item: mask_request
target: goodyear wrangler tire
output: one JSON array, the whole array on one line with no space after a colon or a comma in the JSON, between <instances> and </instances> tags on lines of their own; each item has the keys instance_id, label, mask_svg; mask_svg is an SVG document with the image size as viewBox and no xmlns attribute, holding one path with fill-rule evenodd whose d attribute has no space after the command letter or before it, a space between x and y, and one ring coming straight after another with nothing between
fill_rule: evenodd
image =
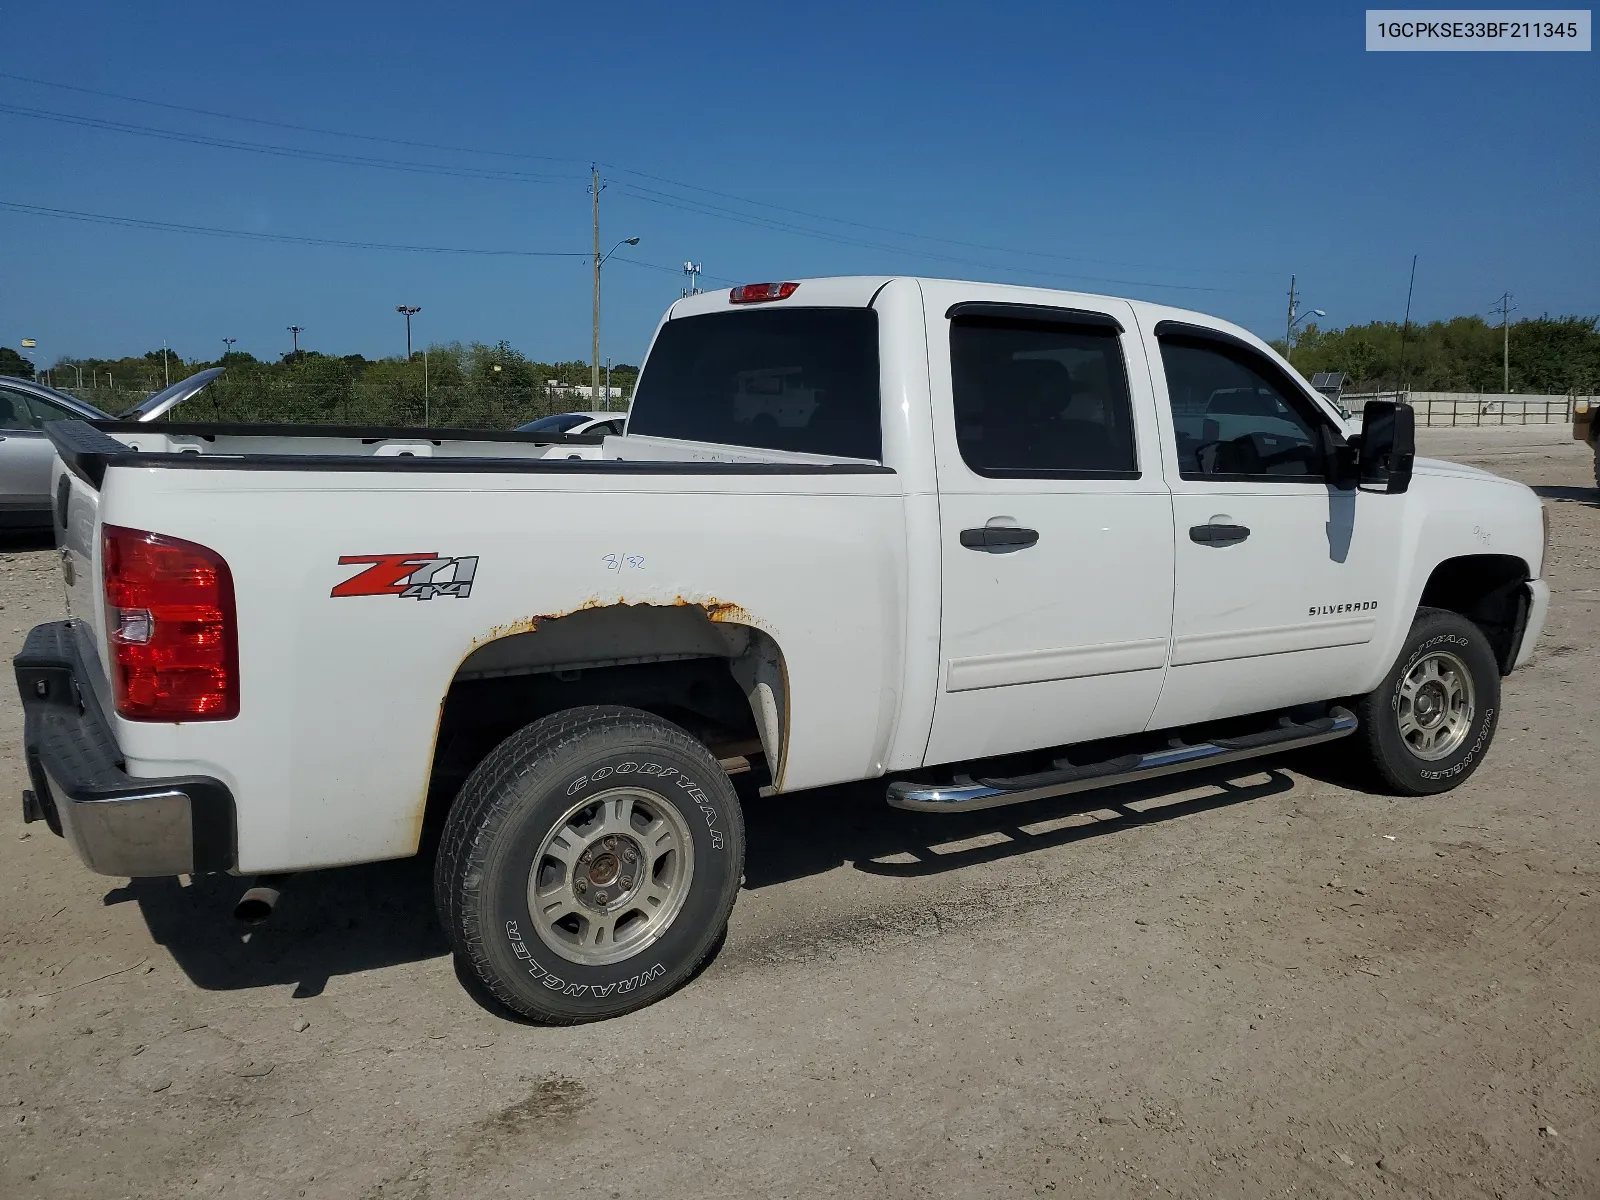
<instances>
[{"instance_id":1,"label":"goodyear wrangler tire","mask_svg":"<svg viewBox=\"0 0 1600 1200\"><path fill-rule=\"evenodd\" d=\"M1500 672L1490 645L1479 628L1456 613L1435 609L1420 609L1396 663L1380 687L1359 701L1360 739L1368 763L1382 784L1402 795L1438 794L1458 786L1482 763L1497 726L1500 702Z\"/></svg>"},{"instance_id":2,"label":"goodyear wrangler tire","mask_svg":"<svg viewBox=\"0 0 1600 1200\"><path fill-rule=\"evenodd\" d=\"M435 896L442 923L459 958L498 1000L520 1014L545 1023L568 1024L608 1018L648 1005L679 987L705 959L725 929L742 877L744 846L742 814L731 782L703 746L673 724L637 709L593 705L558 713L525 727L496 747L467 779L449 814L435 867Z\"/></svg>"}]
</instances>

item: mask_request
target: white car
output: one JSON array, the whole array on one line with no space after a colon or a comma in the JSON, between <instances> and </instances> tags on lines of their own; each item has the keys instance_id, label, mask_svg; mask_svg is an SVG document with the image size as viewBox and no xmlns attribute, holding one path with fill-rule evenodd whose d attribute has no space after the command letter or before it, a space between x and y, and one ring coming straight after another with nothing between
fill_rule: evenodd
<instances>
[{"instance_id":1,"label":"white car","mask_svg":"<svg viewBox=\"0 0 1600 1200\"><path fill-rule=\"evenodd\" d=\"M611 412L571 412L551 415L517 427L517 432L548 433L579 435L583 434L607 436L622 434L628 414Z\"/></svg>"},{"instance_id":2,"label":"white car","mask_svg":"<svg viewBox=\"0 0 1600 1200\"><path fill-rule=\"evenodd\" d=\"M1345 438L1338 412L1256 336L1216 318L1139 301L1010 286L911 278L841 278L752 285L678 300L657 329L623 435L575 461L548 434L328 431L52 426L64 499L58 516L71 619L34 628L16 661L31 782L24 813L66 834L89 867L112 875L273 874L433 852L439 917L466 969L518 1013L557 1023L606 1018L658 999L687 979L719 940L741 883L745 833L732 775L749 771L769 803L808 804L807 788L881 778L887 804L924 813L969 812L1343 739L1347 759L1384 789L1414 796L1454 788L1483 762L1500 716L1500 678L1529 659L1548 609L1542 505L1527 487L1466 466L1414 459L1410 409L1373 402L1359 444Z\"/></svg>"},{"instance_id":3,"label":"white car","mask_svg":"<svg viewBox=\"0 0 1600 1200\"><path fill-rule=\"evenodd\" d=\"M209 368L155 393L117 418L73 396L32 381L0 376L0 528L51 528L51 477L56 451L43 432L46 422L62 420L112 421L119 420L146 422L155 420L198 392L223 372L221 368Z\"/></svg>"}]
</instances>

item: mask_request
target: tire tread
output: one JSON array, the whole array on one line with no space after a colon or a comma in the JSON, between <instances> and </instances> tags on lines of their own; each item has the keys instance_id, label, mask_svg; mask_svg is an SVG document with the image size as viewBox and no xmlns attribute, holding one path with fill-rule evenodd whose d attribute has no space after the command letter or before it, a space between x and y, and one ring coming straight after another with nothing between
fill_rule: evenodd
<instances>
[{"instance_id":1,"label":"tire tread","mask_svg":"<svg viewBox=\"0 0 1600 1200\"><path fill-rule=\"evenodd\" d=\"M482 867L489 840L520 800L516 782L542 770L567 746L605 732L627 732L642 741L664 741L683 754L704 758L720 771L702 744L676 725L642 710L615 705L586 705L564 710L527 725L501 742L474 768L451 806L438 848L434 873L435 903L454 952L469 964L473 974L496 1000L508 1008L552 1025L571 1025L620 1014L645 1005L675 989L699 968L717 941L712 938L704 952L671 971L660 988L595 1016L551 1010L530 1012L528 1002L500 984L485 951L476 900L484 882ZM726 922L736 890L718 915L718 928ZM734 844L742 855L741 837Z\"/></svg>"},{"instance_id":2,"label":"tire tread","mask_svg":"<svg viewBox=\"0 0 1600 1200\"><path fill-rule=\"evenodd\" d=\"M1396 771L1380 738L1381 722L1388 720L1389 674L1382 685L1356 700L1359 727L1355 737L1361 750L1359 765L1370 781L1397 795L1435 794L1435 791L1419 791L1415 783ZM1444 619L1451 623L1460 622L1482 638L1481 632L1464 617L1450 610L1419 605L1402 648L1401 659L1409 658L1410 648L1424 625Z\"/></svg>"}]
</instances>

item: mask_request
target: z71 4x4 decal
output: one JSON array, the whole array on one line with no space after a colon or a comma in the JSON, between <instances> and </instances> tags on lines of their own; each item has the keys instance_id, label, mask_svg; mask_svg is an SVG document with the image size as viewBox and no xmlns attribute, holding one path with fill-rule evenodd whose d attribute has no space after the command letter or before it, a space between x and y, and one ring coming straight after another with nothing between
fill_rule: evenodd
<instances>
[{"instance_id":1,"label":"z71 4x4 decal","mask_svg":"<svg viewBox=\"0 0 1600 1200\"><path fill-rule=\"evenodd\" d=\"M333 587L331 597L390 595L427 601L437 596L469 597L478 561L476 556L447 558L431 553L406 554L354 555L340 556L339 565L370 564L365 569Z\"/></svg>"}]
</instances>

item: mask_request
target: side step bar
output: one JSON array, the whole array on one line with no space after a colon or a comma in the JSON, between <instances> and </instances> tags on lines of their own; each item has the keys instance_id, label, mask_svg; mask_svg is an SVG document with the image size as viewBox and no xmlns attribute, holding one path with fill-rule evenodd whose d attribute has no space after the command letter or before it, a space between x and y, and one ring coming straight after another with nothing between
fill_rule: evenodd
<instances>
[{"instance_id":1,"label":"side step bar","mask_svg":"<svg viewBox=\"0 0 1600 1200\"><path fill-rule=\"evenodd\" d=\"M969 812L1131 782L1328 742L1354 733L1358 723L1354 715L1342 707L1333 707L1328 715L1300 725L1283 718L1277 726L1257 733L1187 745L1176 741L1160 751L1129 755L1089 766L1078 767L1059 759L1052 770L1009 778L960 779L951 786L900 781L889 785L887 799L892 807L919 812Z\"/></svg>"}]
</instances>

